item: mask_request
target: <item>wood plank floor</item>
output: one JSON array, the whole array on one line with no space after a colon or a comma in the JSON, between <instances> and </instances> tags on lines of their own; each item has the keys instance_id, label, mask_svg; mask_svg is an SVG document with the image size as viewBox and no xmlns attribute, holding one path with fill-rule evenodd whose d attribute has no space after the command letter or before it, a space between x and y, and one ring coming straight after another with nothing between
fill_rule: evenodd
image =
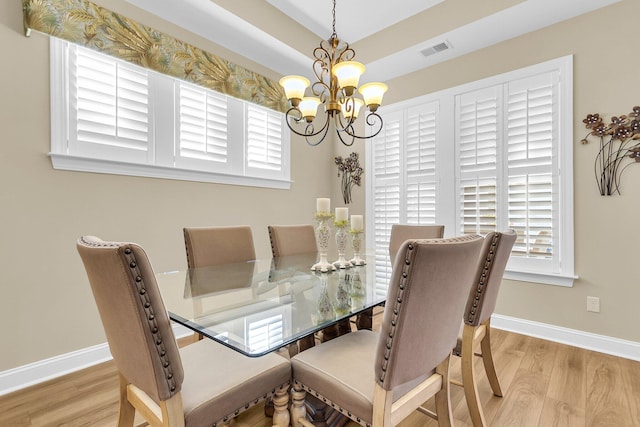
<instances>
[{"instance_id":1,"label":"wood plank floor","mask_svg":"<svg viewBox=\"0 0 640 427\"><path fill-rule=\"evenodd\" d=\"M596 427L640 427L640 363L504 331L493 330L492 339L495 360L504 396L500 398L493 396L479 359L476 368L480 375L479 390L487 421L491 426ZM108 362L4 396L0 396L0 427L60 426L112 426L116 425L118 385L114 363ZM452 401L455 426L470 427L471 423L461 387L452 386ZM272 421L264 416L260 405L236 418L234 425L238 427L270 427ZM436 422L417 412L401 423L399 427L438 426ZM460 377L458 361L453 366L453 377ZM136 425L145 425L142 419L136 418ZM427 402L427 406L433 407L432 402ZM355 422L347 427L356 427Z\"/></svg>"}]
</instances>

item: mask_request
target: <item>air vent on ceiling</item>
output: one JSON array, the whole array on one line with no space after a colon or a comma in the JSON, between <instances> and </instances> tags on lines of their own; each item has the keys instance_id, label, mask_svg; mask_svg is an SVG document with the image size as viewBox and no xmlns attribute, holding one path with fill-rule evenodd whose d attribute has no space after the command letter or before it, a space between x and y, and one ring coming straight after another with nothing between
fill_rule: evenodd
<instances>
[{"instance_id":1,"label":"air vent on ceiling","mask_svg":"<svg viewBox=\"0 0 640 427\"><path fill-rule=\"evenodd\" d=\"M446 40L442 42L429 47L422 50L420 52L426 57L445 51L451 48L452 48L452 46L449 41Z\"/></svg>"}]
</instances>

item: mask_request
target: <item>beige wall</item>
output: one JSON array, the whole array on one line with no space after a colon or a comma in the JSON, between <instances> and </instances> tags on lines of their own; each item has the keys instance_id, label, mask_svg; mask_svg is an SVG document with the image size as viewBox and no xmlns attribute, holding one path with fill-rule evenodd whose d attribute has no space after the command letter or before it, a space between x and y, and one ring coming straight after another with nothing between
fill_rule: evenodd
<instances>
[{"instance_id":1,"label":"beige wall","mask_svg":"<svg viewBox=\"0 0 640 427\"><path fill-rule=\"evenodd\" d=\"M638 81L640 57L634 53L634 42L637 38L637 26L632 23L630 17L637 15L638 0L626 0L606 8L479 51L449 62L388 82L391 89L385 98L386 102L395 102L462 84L570 54L574 54L574 140L563 142L574 145L575 272L581 278L570 288L511 281L506 281L501 290L497 311L501 314L639 342L637 302L640 298L640 280L637 272L640 249L636 226L640 208L640 165L634 165L626 171L622 181L621 196L601 197L597 190L593 174L593 164L597 149L597 141L583 147L579 142L586 134L582 120L588 113L598 112L608 120L613 115L628 114L633 106L640 104ZM601 313L586 313L586 299L588 295L601 297Z\"/></svg>"},{"instance_id":2,"label":"beige wall","mask_svg":"<svg viewBox=\"0 0 640 427\"><path fill-rule=\"evenodd\" d=\"M329 195L335 208L340 200L332 145L326 142L312 149L299 139L292 140L292 187L290 191L60 171L53 170L49 158L49 102L48 37L38 34L24 38L20 0L0 1L0 50L3 55L0 70L0 132L3 150L0 160L0 260L0 335L4 341L0 355L0 371L105 342L102 329L74 243L81 234L94 234L107 239L136 241L146 248L157 271L184 267L185 262L181 228L186 225L251 224L259 257L269 255L267 223L309 223L316 197ZM580 146L577 142L584 135L581 120L587 113L597 111L606 116L627 113L631 106L639 104L637 81L640 58L633 55L636 35L628 17L636 15L637 0L627 0L611 7L389 82L391 88L385 103L398 101L569 54L574 54L575 141L566 141L575 145L575 192L576 272L580 277L572 289L510 281L502 288L498 313L640 342L640 333L635 327L635 303L640 297L640 288L635 273L639 253L634 221L640 210L640 167L629 168L623 181L622 196L600 197L595 189L592 167L597 145ZM161 20L143 13L122 0L97 3L276 79L274 73ZM601 297L603 310L599 315L585 312L587 294ZM356 188L351 213L364 213L364 187ZM351 149L337 148L338 154L347 155ZM357 147L364 163L364 149Z\"/></svg>"},{"instance_id":3,"label":"beige wall","mask_svg":"<svg viewBox=\"0 0 640 427\"><path fill-rule=\"evenodd\" d=\"M75 248L75 241L81 234L93 234L106 239L136 241L146 248L155 268L160 271L186 267L182 229L185 225L248 224L252 226L258 256L271 256L266 226L270 223L311 223L316 197L331 194L333 151L331 142L312 149L299 139L292 139L292 185L290 191L53 170L47 154L50 150L49 74L48 37L37 33L28 38L23 35L21 1L0 1L0 50L3 54L0 69L0 132L3 149L0 159L0 260L0 336L3 342L0 354L0 371L106 342L81 262ZM205 49L274 78L279 77L239 57L160 20L150 19L123 1L109 1L108 7Z\"/></svg>"}]
</instances>

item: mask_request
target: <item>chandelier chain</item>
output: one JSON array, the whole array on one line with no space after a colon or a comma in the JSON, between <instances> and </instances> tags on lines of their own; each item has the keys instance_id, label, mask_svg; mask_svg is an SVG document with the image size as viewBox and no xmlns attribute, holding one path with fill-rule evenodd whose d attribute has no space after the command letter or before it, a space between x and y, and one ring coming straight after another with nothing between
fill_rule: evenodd
<instances>
[{"instance_id":1,"label":"chandelier chain","mask_svg":"<svg viewBox=\"0 0 640 427\"><path fill-rule=\"evenodd\" d=\"M332 16L333 18L332 23L332 27L333 33L331 34L335 37L337 36L336 29L336 12L335 14L336 6L336 0L333 0L333 5Z\"/></svg>"}]
</instances>

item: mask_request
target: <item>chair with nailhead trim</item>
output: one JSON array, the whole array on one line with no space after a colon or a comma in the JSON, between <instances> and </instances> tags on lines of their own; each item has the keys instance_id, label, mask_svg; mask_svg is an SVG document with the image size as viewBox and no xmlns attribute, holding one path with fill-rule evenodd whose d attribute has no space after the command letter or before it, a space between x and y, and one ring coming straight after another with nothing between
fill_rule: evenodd
<instances>
[{"instance_id":1,"label":"chair with nailhead trim","mask_svg":"<svg viewBox=\"0 0 640 427\"><path fill-rule=\"evenodd\" d=\"M490 341L490 318L494 311L501 282L512 249L517 236L513 229L506 232L489 232L485 237L479 260L475 279L469 294L458 339L452 354L461 357L462 384L453 381L454 384L463 386L466 400L474 427L483 427L487 425L479 399L473 363L474 355L482 358L484 368L494 395L501 398L502 394L493 359ZM481 353L473 351L479 344L481 348Z\"/></svg>"},{"instance_id":2,"label":"chair with nailhead trim","mask_svg":"<svg viewBox=\"0 0 640 427\"><path fill-rule=\"evenodd\" d=\"M291 378L290 362L276 353L257 358L249 358L210 340L203 340L179 349L177 345L166 309L158 288L153 270L146 253L139 245L132 243L106 242L94 236L84 236L77 241L77 248L84 265L105 331L112 356L119 373L120 389L119 426L132 426L136 410L153 426L227 426L235 415L274 395L275 409L273 423L282 427L289 425L288 390Z\"/></svg>"},{"instance_id":3,"label":"chair with nailhead trim","mask_svg":"<svg viewBox=\"0 0 640 427\"><path fill-rule=\"evenodd\" d=\"M255 260L256 256L251 228L247 226L210 226L208 227L187 227L183 228L186 256L189 269ZM199 299L194 299L194 309L197 313L202 311ZM202 340L204 335L194 332L195 339Z\"/></svg>"},{"instance_id":4,"label":"chair with nailhead trim","mask_svg":"<svg viewBox=\"0 0 640 427\"><path fill-rule=\"evenodd\" d=\"M251 227L247 226L214 226L210 227L187 227L183 228L186 251L188 267L191 268L214 266L224 264L254 260L256 257Z\"/></svg>"},{"instance_id":5,"label":"chair with nailhead trim","mask_svg":"<svg viewBox=\"0 0 640 427\"><path fill-rule=\"evenodd\" d=\"M391 229L389 245L389 253L392 266L397 252L403 242L409 239L427 239L442 238L444 234L444 225L417 225L393 224ZM369 309L358 315L356 322L358 329L372 329L373 321L373 309Z\"/></svg>"},{"instance_id":6,"label":"chair with nailhead trim","mask_svg":"<svg viewBox=\"0 0 640 427\"><path fill-rule=\"evenodd\" d=\"M403 242L409 239L428 239L443 238L444 234L444 225L419 225L397 224L393 224L390 232L389 249L389 253L392 266L397 252Z\"/></svg>"},{"instance_id":7,"label":"chair with nailhead trim","mask_svg":"<svg viewBox=\"0 0 640 427\"><path fill-rule=\"evenodd\" d=\"M306 393L312 394L354 421L364 426L385 427L398 424L430 397L435 396L436 412L422 411L437 419L439 426L450 426L452 422L449 388L449 365L452 349L455 344L468 292L473 280L479 253L483 240L481 236L463 236L449 239L407 240L402 244L396 257L387 295L387 299L379 333L366 330L353 332L301 353L292 358L293 380L291 417L293 426L307 425L304 401Z\"/></svg>"}]
</instances>

